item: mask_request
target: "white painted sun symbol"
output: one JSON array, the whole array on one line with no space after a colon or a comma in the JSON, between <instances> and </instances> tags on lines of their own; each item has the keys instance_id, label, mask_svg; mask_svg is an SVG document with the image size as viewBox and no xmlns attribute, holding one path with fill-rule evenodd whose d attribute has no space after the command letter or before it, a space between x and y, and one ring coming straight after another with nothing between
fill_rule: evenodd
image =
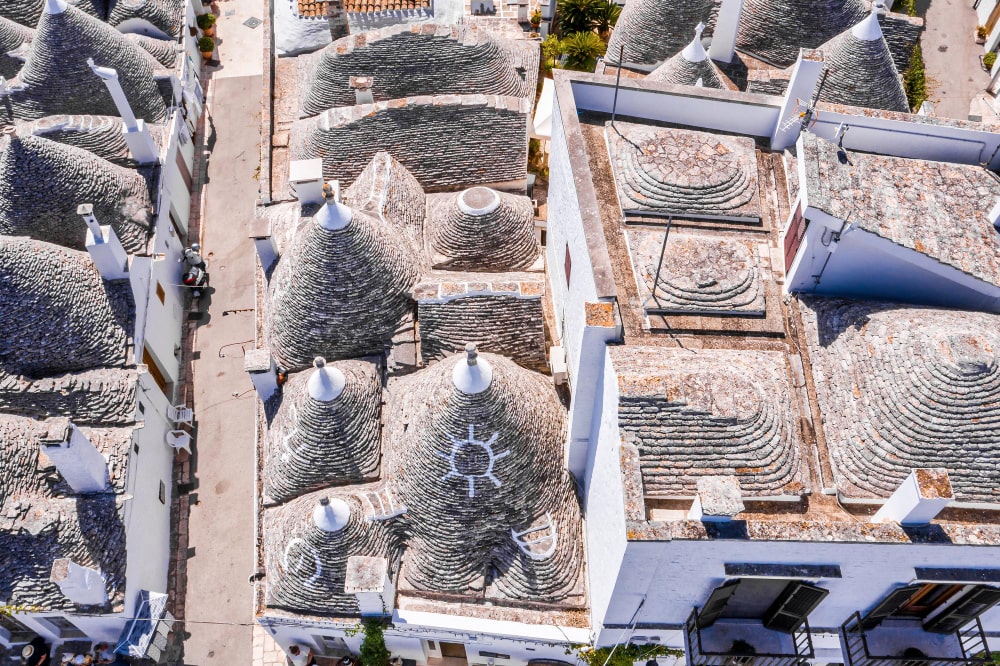
<instances>
[{"instance_id":1,"label":"white painted sun symbol","mask_svg":"<svg viewBox=\"0 0 1000 666\"><path fill-rule=\"evenodd\" d=\"M474 432L474 425L469 423L468 438L460 439L449 436L452 442L452 447L449 455L438 452L434 452L440 457L449 461L450 471L440 480L445 481L453 477L461 477L467 479L470 498L475 497L475 479L484 478L492 482L494 486L498 488L503 484L493 473L496 462L510 454L510 450L495 454L492 448L498 437L498 433L494 433L488 441L476 440Z\"/></svg>"}]
</instances>

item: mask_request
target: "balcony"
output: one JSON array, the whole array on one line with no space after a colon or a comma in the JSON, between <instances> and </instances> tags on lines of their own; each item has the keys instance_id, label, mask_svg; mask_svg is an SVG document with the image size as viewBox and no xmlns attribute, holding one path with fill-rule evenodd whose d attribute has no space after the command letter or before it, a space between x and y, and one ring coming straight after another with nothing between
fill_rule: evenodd
<instances>
[{"instance_id":1,"label":"balcony","mask_svg":"<svg viewBox=\"0 0 1000 666\"><path fill-rule=\"evenodd\" d=\"M707 627L698 628L698 609L694 608L685 625L685 643L688 665L693 666L799 666L814 656L809 624L804 621L792 634L765 628L761 620L734 618L720 618Z\"/></svg>"},{"instance_id":2,"label":"balcony","mask_svg":"<svg viewBox=\"0 0 1000 666\"><path fill-rule=\"evenodd\" d=\"M982 626L978 618L954 633L936 633L925 631L919 619L888 618L873 628L865 629L860 613L854 613L841 627L840 633L846 666L978 666L991 663L991 655L987 646Z\"/></svg>"}]
</instances>

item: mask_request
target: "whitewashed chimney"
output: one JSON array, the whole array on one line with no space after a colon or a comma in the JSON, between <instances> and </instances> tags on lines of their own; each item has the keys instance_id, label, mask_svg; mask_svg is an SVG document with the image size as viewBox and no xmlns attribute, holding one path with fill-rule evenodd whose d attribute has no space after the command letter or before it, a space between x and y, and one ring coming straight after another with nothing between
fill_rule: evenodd
<instances>
[{"instance_id":1,"label":"whitewashed chimney","mask_svg":"<svg viewBox=\"0 0 1000 666\"><path fill-rule=\"evenodd\" d=\"M57 584L64 595L75 604L85 606L102 605L108 602L105 577L99 570L79 565L67 558L54 560L51 571L50 581Z\"/></svg>"},{"instance_id":2,"label":"whitewashed chimney","mask_svg":"<svg viewBox=\"0 0 1000 666\"><path fill-rule=\"evenodd\" d=\"M373 84L373 78L368 76L351 76L349 80L349 86L355 90L356 100L356 104L374 104L374 99L372 90Z\"/></svg>"},{"instance_id":3,"label":"whitewashed chimney","mask_svg":"<svg viewBox=\"0 0 1000 666\"><path fill-rule=\"evenodd\" d=\"M701 477L697 483L697 494L688 515L688 520L707 522L727 522L745 509L738 479L734 476Z\"/></svg>"},{"instance_id":4,"label":"whitewashed chimney","mask_svg":"<svg viewBox=\"0 0 1000 666\"><path fill-rule=\"evenodd\" d=\"M88 58L87 63L95 74L103 80L123 121L123 134L133 158L140 164L153 164L158 162L158 148L143 120L136 118L127 99L119 81L117 71L111 68L97 66L92 58Z\"/></svg>"},{"instance_id":5,"label":"whitewashed chimney","mask_svg":"<svg viewBox=\"0 0 1000 666\"><path fill-rule=\"evenodd\" d=\"M276 262L279 257L277 247L272 235L271 222L267 219L260 218L251 223L249 236L253 241L262 269L266 272Z\"/></svg>"},{"instance_id":6,"label":"whitewashed chimney","mask_svg":"<svg viewBox=\"0 0 1000 666\"><path fill-rule=\"evenodd\" d=\"M452 377L455 387L464 394L473 395L485 391L491 384L493 375L491 366L486 360L478 357L477 349L475 343L467 343L465 348L466 357L458 362L453 370Z\"/></svg>"},{"instance_id":7,"label":"whitewashed chimney","mask_svg":"<svg viewBox=\"0 0 1000 666\"><path fill-rule=\"evenodd\" d=\"M59 419L54 422L47 436L41 440L42 450L57 468L60 474L70 487L77 493L92 493L105 491L109 479L107 463L104 457L82 431L67 419Z\"/></svg>"},{"instance_id":8,"label":"whitewashed chimney","mask_svg":"<svg viewBox=\"0 0 1000 666\"><path fill-rule=\"evenodd\" d=\"M717 62L730 63L734 55L738 26L742 15L744 0L723 0L716 23L709 52L710 57Z\"/></svg>"},{"instance_id":9,"label":"whitewashed chimney","mask_svg":"<svg viewBox=\"0 0 1000 666\"><path fill-rule=\"evenodd\" d=\"M289 165L289 184L292 191L297 197L301 204L323 203L323 189L324 183L322 159L317 158L306 160L292 160Z\"/></svg>"},{"instance_id":10,"label":"whitewashed chimney","mask_svg":"<svg viewBox=\"0 0 1000 666\"><path fill-rule=\"evenodd\" d=\"M336 181L324 185L321 192L325 204L314 216L317 223L325 229L332 231L336 231L346 228L353 219L353 211L339 201L339 185Z\"/></svg>"},{"instance_id":11,"label":"whitewashed chimney","mask_svg":"<svg viewBox=\"0 0 1000 666\"><path fill-rule=\"evenodd\" d=\"M266 401L278 390L277 367L269 349L264 349L255 349L245 352L244 371L247 372L261 400Z\"/></svg>"},{"instance_id":12,"label":"whitewashed chimney","mask_svg":"<svg viewBox=\"0 0 1000 666\"><path fill-rule=\"evenodd\" d=\"M947 470L939 468L914 469L870 520L874 523L896 522L902 525L927 525L954 499L954 495Z\"/></svg>"},{"instance_id":13,"label":"whitewashed chimney","mask_svg":"<svg viewBox=\"0 0 1000 666\"><path fill-rule=\"evenodd\" d=\"M109 225L100 225L93 213L93 204L80 204L77 209L77 214L81 216L88 228L85 246L101 276L106 280L116 280L128 278L128 257L115 232Z\"/></svg>"},{"instance_id":14,"label":"whitewashed chimney","mask_svg":"<svg viewBox=\"0 0 1000 666\"><path fill-rule=\"evenodd\" d=\"M378 616L389 615L394 611L395 587L389 576L388 559L381 557L353 556L348 558L344 589L344 593L356 595L361 616Z\"/></svg>"}]
</instances>

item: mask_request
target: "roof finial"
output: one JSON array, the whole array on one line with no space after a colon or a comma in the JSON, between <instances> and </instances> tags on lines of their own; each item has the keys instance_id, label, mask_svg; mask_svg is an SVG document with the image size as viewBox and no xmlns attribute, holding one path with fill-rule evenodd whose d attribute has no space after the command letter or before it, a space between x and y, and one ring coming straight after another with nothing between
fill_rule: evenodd
<instances>
[{"instance_id":1,"label":"roof finial","mask_svg":"<svg viewBox=\"0 0 1000 666\"><path fill-rule=\"evenodd\" d=\"M346 384L346 379L342 371L335 367L327 366L325 358L317 356L314 361L315 370L307 382L307 389L310 397L321 402L329 402L338 398L342 393Z\"/></svg>"},{"instance_id":2,"label":"roof finial","mask_svg":"<svg viewBox=\"0 0 1000 666\"><path fill-rule=\"evenodd\" d=\"M875 41L881 39L883 36L878 20L878 15L879 5L876 3L872 8L872 10L868 16L852 28L852 34L858 39L864 41Z\"/></svg>"},{"instance_id":3,"label":"roof finial","mask_svg":"<svg viewBox=\"0 0 1000 666\"><path fill-rule=\"evenodd\" d=\"M337 498L332 499L324 497L320 499L312 514L314 524L322 531L331 533L341 531L349 523L351 516L351 508L343 499Z\"/></svg>"},{"instance_id":4,"label":"roof finial","mask_svg":"<svg viewBox=\"0 0 1000 666\"><path fill-rule=\"evenodd\" d=\"M314 215L317 222L325 229L335 231L342 229L349 225L353 218L353 210L338 201L337 188L328 182L323 186L322 195L326 204Z\"/></svg>"},{"instance_id":5,"label":"roof finial","mask_svg":"<svg viewBox=\"0 0 1000 666\"><path fill-rule=\"evenodd\" d=\"M44 8L43 10L45 14L56 15L62 13L67 9L67 3L63 0L45 0Z\"/></svg>"},{"instance_id":6,"label":"roof finial","mask_svg":"<svg viewBox=\"0 0 1000 666\"><path fill-rule=\"evenodd\" d=\"M492 367L485 358L479 360L476 343L469 343L465 345L466 357L465 362L458 362L453 370L452 377L455 387L463 393L470 395L481 393L489 387L492 381Z\"/></svg>"},{"instance_id":7,"label":"roof finial","mask_svg":"<svg viewBox=\"0 0 1000 666\"><path fill-rule=\"evenodd\" d=\"M705 28L704 22L699 22L695 28L695 37L682 52L682 57L689 62L701 62L707 59L708 55L704 48L701 41L703 32Z\"/></svg>"}]
</instances>

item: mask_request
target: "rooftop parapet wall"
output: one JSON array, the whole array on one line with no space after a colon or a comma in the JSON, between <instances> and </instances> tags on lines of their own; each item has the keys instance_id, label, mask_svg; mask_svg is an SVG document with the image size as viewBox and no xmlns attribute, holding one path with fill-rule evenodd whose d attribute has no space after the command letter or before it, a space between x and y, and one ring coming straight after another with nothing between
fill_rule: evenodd
<instances>
[{"instance_id":1,"label":"rooftop parapet wall","mask_svg":"<svg viewBox=\"0 0 1000 666\"><path fill-rule=\"evenodd\" d=\"M378 151L387 151L412 173L426 190L451 189L465 185L506 183L526 178L527 154L527 130L530 108L529 99L488 95L437 95L407 98L328 110L317 116L295 122L291 131L290 154L292 159L322 158L325 178L351 182L357 178Z\"/></svg>"},{"instance_id":2,"label":"rooftop parapet wall","mask_svg":"<svg viewBox=\"0 0 1000 666\"><path fill-rule=\"evenodd\" d=\"M508 53L492 34L476 26L421 24L388 27L341 38L316 54L299 57L302 98L300 109L302 116L313 116L333 107L354 106L357 96L348 83L351 76L373 77L372 93L377 101L431 94L480 94L524 97L533 96L524 73L517 71Z\"/></svg>"}]
</instances>

